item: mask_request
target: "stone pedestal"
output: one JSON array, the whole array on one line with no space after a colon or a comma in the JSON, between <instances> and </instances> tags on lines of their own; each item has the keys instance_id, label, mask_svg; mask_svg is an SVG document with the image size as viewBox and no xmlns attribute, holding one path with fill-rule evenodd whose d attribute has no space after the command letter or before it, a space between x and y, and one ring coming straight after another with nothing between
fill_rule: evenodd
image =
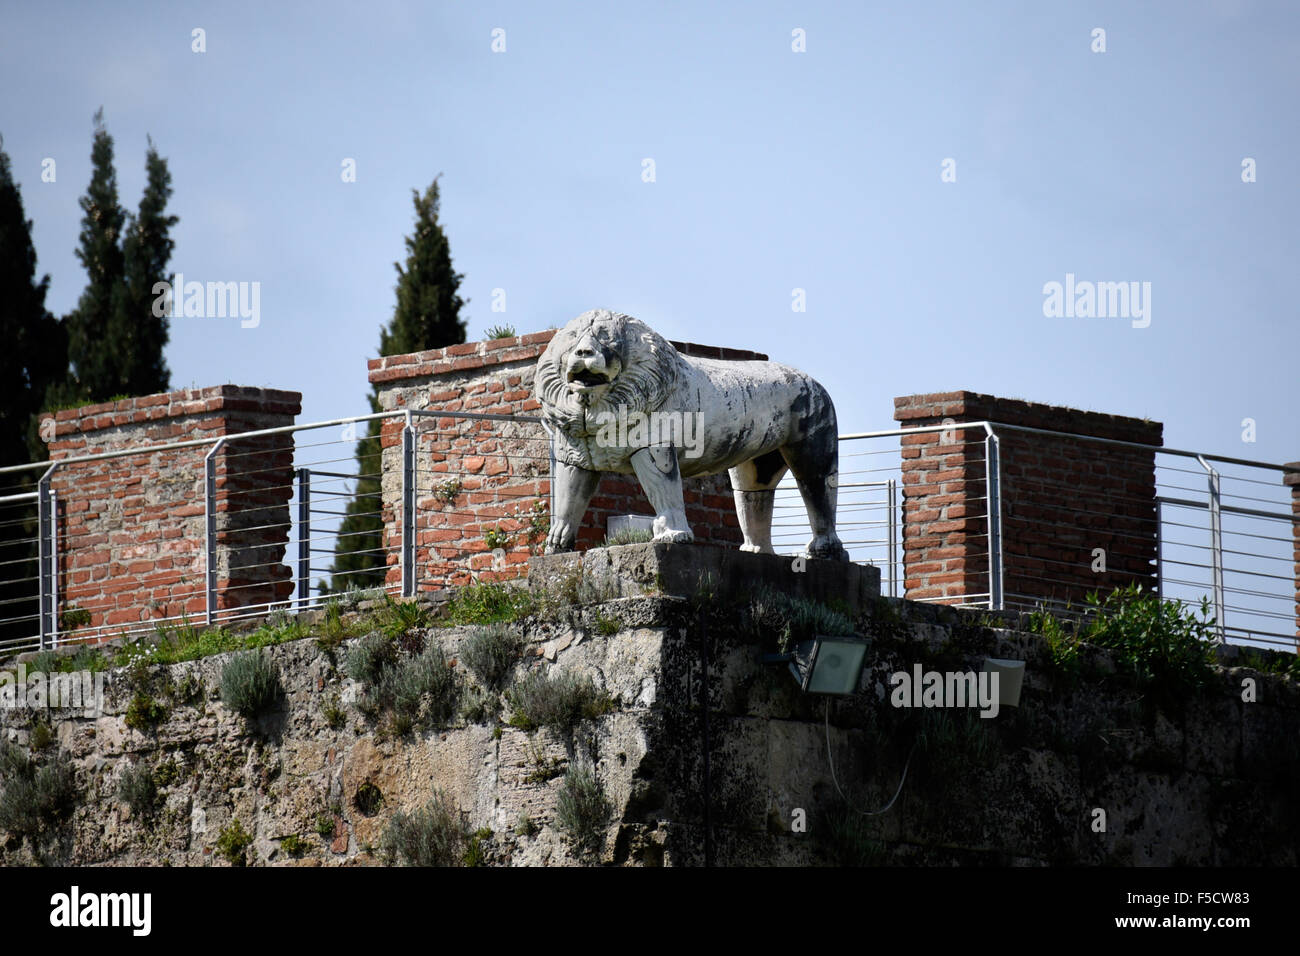
<instances>
[{"instance_id":1,"label":"stone pedestal","mask_svg":"<svg viewBox=\"0 0 1300 956\"><path fill-rule=\"evenodd\" d=\"M857 613L880 595L880 569L869 565L744 552L722 546L698 544L661 544L647 543L592 549L585 552L535 557L529 561L529 587L537 591L555 587L579 570L606 597L632 597L654 594L690 598L698 593L708 578L715 582L712 589L721 598L745 595L761 584L768 584L784 592L824 603L843 602Z\"/></svg>"}]
</instances>

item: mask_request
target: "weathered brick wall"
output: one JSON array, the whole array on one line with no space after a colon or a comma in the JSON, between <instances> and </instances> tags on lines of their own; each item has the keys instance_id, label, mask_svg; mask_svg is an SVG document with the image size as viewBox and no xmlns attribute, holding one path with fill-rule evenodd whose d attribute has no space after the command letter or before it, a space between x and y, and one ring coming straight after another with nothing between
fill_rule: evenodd
<instances>
[{"instance_id":1,"label":"weathered brick wall","mask_svg":"<svg viewBox=\"0 0 1300 956\"><path fill-rule=\"evenodd\" d=\"M130 626L183 614L199 619L205 612L204 457L211 445L150 453L149 446L291 425L300 410L300 393L226 385L200 389L187 389L58 411L48 451L53 462L125 449L140 449L135 454L98 461L64 463L55 470L51 484L59 502L59 594L61 611L74 605L90 614L89 628L109 628L109 637ZM229 609L282 600L292 593L291 569L282 563L289 530L289 501L292 494L293 437L288 434L250 439L230 438L216 455L217 607Z\"/></svg>"},{"instance_id":2,"label":"weathered brick wall","mask_svg":"<svg viewBox=\"0 0 1300 956\"><path fill-rule=\"evenodd\" d=\"M1285 468L1294 469L1284 474L1284 484L1290 487L1292 495L1294 554L1296 589L1296 602L1297 652L1300 653L1300 461L1287 464Z\"/></svg>"},{"instance_id":3,"label":"weathered brick wall","mask_svg":"<svg viewBox=\"0 0 1300 956\"><path fill-rule=\"evenodd\" d=\"M1002 485L1003 591L1007 604L1081 603L1087 592L1136 583L1153 588L1156 582L1157 524L1154 452L1005 430L999 432ZM989 591L984 432L980 427L902 437L904 572L907 598L953 603L982 598ZM1161 423L958 391L895 398L895 420L916 427L983 420L1157 446L1163 444ZM1104 550L1105 571L1093 571L1095 548Z\"/></svg>"},{"instance_id":4,"label":"weathered brick wall","mask_svg":"<svg viewBox=\"0 0 1300 956\"><path fill-rule=\"evenodd\" d=\"M530 554L541 552L547 512L534 524L535 507L549 505L549 444L539 423L417 417L416 588L434 589L471 580L523 576ZM548 330L523 336L470 343L416 353L370 359L369 380L379 386L383 410L408 408L540 417L540 408L532 393L535 364L556 330ZM698 541L739 545L742 540L727 475L685 480L686 513ZM653 513L634 476L604 475L576 539L581 551L604 541L609 516ZM384 421L382 496L389 584L400 583L401 418ZM742 360L767 359L759 353L684 343L672 343L685 354L710 358ZM486 537L497 530L509 537L507 545L494 555Z\"/></svg>"}]
</instances>

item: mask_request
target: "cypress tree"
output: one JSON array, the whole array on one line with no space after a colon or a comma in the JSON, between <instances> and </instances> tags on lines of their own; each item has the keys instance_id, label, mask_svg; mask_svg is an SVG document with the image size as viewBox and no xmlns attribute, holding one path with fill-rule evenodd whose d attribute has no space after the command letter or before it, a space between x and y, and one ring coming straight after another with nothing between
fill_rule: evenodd
<instances>
[{"instance_id":1,"label":"cypress tree","mask_svg":"<svg viewBox=\"0 0 1300 956\"><path fill-rule=\"evenodd\" d=\"M136 216L128 215L119 204L112 137L105 130L101 110L96 112L91 183L80 203L83 215L78 254L89 280L74 311L65 318L73 374L50 394L54 404L102 401L116 396L149 394L169 389L169 373L162 354L169 337L168 317L153 315L154 283L169 279L167 267L175 244L169 235L178 218L164 213L172 191L169 169L150 139L146 157L147 184Z\"/></svg>"},{"instance_id":2,"label":"cypress tree","mask_svg":"<svg viewBox=\"0 0 1300 956\"><path fill-rule=\"evenodd\" d=\"M43 460L46 455L29 456L28 437L34 415L42 409L47 388L67 372L66 346L59 323L44 307L50 276L36 277L37 256L31 240L31 221L26 219L19 186L13 181L9 156L0 150L0 338L5 347L0 350L0 465L7 466Z\"/></svg>"},{"instance_id":3,"label":"cypress tree","mask_svg":"<svg viewBox=\"0 0 1300 956\"><path fill-rule=\"evenodd\" d=\"M31 238L31 221L26 219L19 186L14 182L9 156L0 149L0 339L5 345L0 351L0 467L45 460L44 445L36 434L35 413L41 410L47 387L66 373L66 346L59 323L44 307L50 276L36 277L37 256ZM27 503L11 503L0 509L0 639L28 638L37 632L36 566L35 507ZM32 491L40 472L33 471L5 476L0 482L0 494ZM29 451L28 436L36 438L35 453Z\"/></svg>"},{"instance_id":4,"label":"cypress tree","mask_svg":"<svg viewBox=\"0 0 1300 956\"><path fill-rule=\"evenodd\" d=\"M95 129L92 151L92 178L86 194L80 201L83 217L77 254L87 273L88 283L74 311L66 317L69 358L76 372L67 399L88 401L102 400L119 393L118 356L121 345L109 335L122 321L114 313L124 309L124 257L121 245L126 216L119 203L116 176L113 164L113 141L105 129L101 108L94 116Z\"/></svg>"},{"instance_id":5,"label":"cypress tree","mask_svg":"<svg viewBox=\"0 0 1300 956\"><path fill-rule=\"evenodd\" d=\"M454 272L447 238L439 221L440 196L437 176L422 196L414 189L415 229L405 240L407 255L405 266L397 262L396 306L391 322L380 330L380 354L385 356L437 348L465 342L466 326L459 313L466 303L458 294L463 275ZM380 478L382 469L380 439L381 421L373 420L357 445L358 477L355 494L340 525L329 589L337 593L351 587L372 587L382 585L387 561L382 546ZM372 413L381 411L377 387L368 395Z\"/></svg>"},{"instance_id":6,"label":"cypress tree","mask_svg":"<svg viewBox=\"0 0 1300 956\"><path fill-rule=\"evenodd\" d=\"M147 182L137 215L130 220L123 247L125 287L121 307L112 314L111 337L120 344L116 392L140 396L169 389L170 375L162 353L169 337L168 317L154 315L155 283L172 279L167 269L174 247L169 231L178 221L177 216L164 214L172 192L170 172L149 138L146 159Z\"/></svg>"}]
</instances>

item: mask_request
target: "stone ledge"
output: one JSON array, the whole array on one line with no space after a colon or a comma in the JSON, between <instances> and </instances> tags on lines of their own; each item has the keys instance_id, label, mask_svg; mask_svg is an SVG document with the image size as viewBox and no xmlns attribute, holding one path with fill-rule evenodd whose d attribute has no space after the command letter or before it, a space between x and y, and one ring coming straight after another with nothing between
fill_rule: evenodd
<instances>
[{"instance_id":1,"label":"stone ledge","mask_svg":"<svg viewBox=\"0 0 1300 956\"><path fill-rule=\"evenodd\" d=\"M843 601L855 612L868 608L880 594L880 569L869 565L806 558L802 571L793 570L794 557L743 552L733 548L702 544L658 544L650 543L597 548L584 552L535 557L529 560L529 589L543 590L555 587L578 568L609 596L630 597L657 594L687 598L694 596L706 575L713 576L720 597L744 596L763 582L793 595L823 602Z\"/></svg>"}]
</instances>

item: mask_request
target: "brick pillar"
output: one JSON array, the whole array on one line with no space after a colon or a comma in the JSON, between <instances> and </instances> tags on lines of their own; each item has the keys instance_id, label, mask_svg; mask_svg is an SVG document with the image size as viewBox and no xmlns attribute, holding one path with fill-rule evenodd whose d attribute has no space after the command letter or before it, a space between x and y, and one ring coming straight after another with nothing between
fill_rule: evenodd
<instances>
[{"instance_id":1,"label":"brick pillar","mask_svg":"<svg viewBox=\"0 0 1300 956\"><path fill-rule=\"evenodd\" d=\"M530 553L540 553L542 539L530 537L532 508L539 503L549 505L549 446L541 425L447 418L418 420L416 588L423 590L463 584L476 577L485 580L524 576ZM535 364L556 331L547 330L523 336L454 345L446 348L369 360L369 381L379 386L382 409L432 409L540 417L540 407L532 395ZM739 545L742 539L727 475L685 479L684 496L688 520L698 541ZM382 503L389 586L399 584L402 419L385 420L381 436L383 452ZM603 475L576 539L579 551L601 544L609 516L653 513L634 476ZM715 359L764 360L767 356L748 351L673 342L683 354ZM510 537L502 555L494 555L486 537L497 529Z\"/></svg>"},{"instance_id":2,"label":"brick pillar","mask_svg":"<svg viewBox=\"0 0 1300 956\"><path fill-rule=\"evenodd\" d=\"M1032 607L1038 602L1079 605L1090 590L1105 591L1134 582L1153 589L1156 585L1157 523L1154 452L1026 433L997 428L1001 459L1003 590L1006 607ZM904 513L904 569L906 597L954 603L983 602L989 589L984 433L980 427L902 437ZM1158 448L1162 443L1161 423L1007 399L966 391L896 397L894 418L906 426L988 421L1138 443ZM1104 572L1101 568L1096 548L1104 553Z\"/></svg>"},{"instance_id":3,"label":"brick pillar","mask_svg":"<svg viewBox=\"0 0 1300 956\"><path fill-rule=\"evenodd\" d=\"M200 622L206 610L205 493L204 456L212 446L150 452L148 446L231 435L216 456L217 609L231 609L287 599L293 591L292 570L282 563L289 532L289 501L292 495L292 434L240 440L236 433L291 425L300 410L300 393L225 385L138 397L56 412L49 452L52 462L131 448L137 453L99 461L66 463L56 469L51 484L59 505L59 592L61 612L80 607L90 618L79 630L103 629L105 638L158 619L185 614Z\"/></svg>"},{"instance_id":4,"label":"brick pillar","mask_svg":"<svg viewBox=\"0 0 1300 956\"><path fill-rule=\"evenodd\" d=\"M1293 527L1296 599L1297 650L1300 654L1300 461L1290 463L1285 466L1288 470L1283 479L1285 485L1290 487L1292 495Z\"/></svg>"}]
</instances>

